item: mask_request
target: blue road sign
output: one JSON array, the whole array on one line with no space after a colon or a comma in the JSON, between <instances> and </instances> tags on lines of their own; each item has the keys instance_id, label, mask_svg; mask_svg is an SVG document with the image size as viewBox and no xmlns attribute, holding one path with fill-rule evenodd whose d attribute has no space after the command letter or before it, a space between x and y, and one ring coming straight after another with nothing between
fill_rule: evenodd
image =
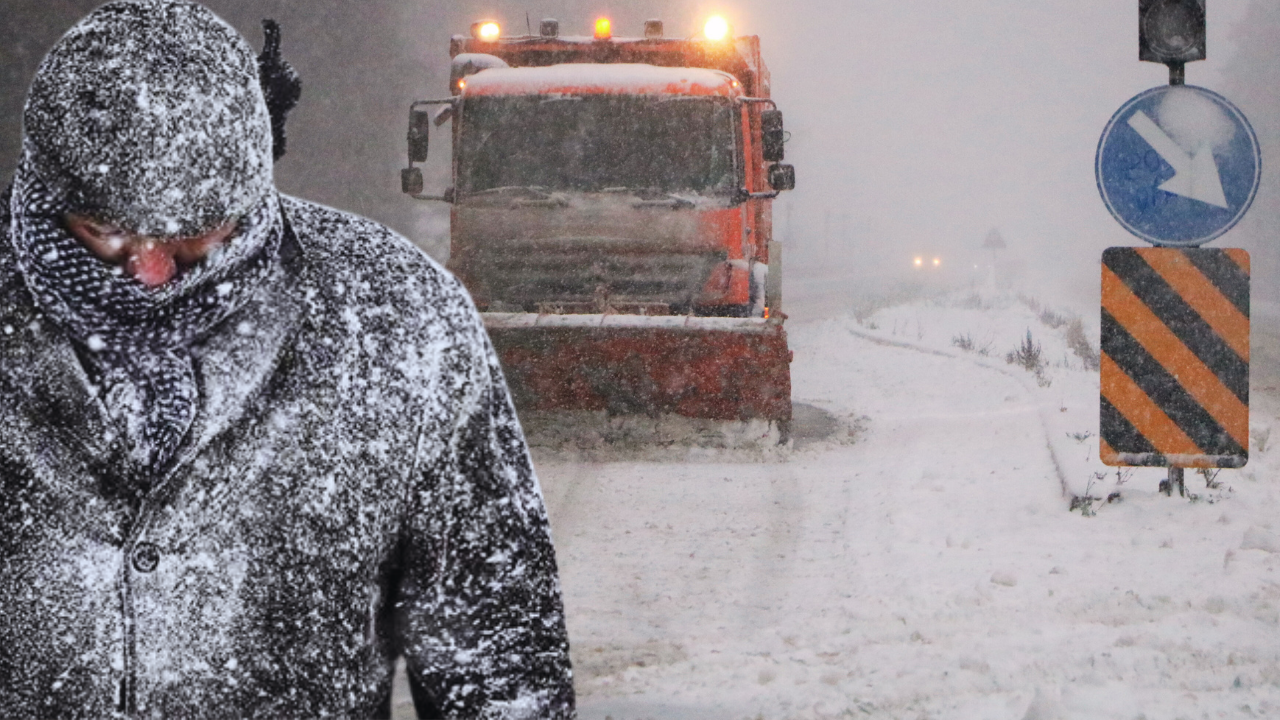
<instances>
[{"instance_id":1,"label":"blue road sign","mask_svg":"<svg viewBox=\"0 0 1280 720\"><path fill-rule=\"evenodd\" d=\"M1248 209L1258 189L1261 173L1261 158L1257 136L1241 111L1220 95L1196 86L1161 86L1144 92L1127 101L1108 123L1101 136L1095 162L1097 184L1104 202L1117 221L1134 235L1160 246L1194 247L1216 238L1235 225Z\"/></svg>"}]
</instances>

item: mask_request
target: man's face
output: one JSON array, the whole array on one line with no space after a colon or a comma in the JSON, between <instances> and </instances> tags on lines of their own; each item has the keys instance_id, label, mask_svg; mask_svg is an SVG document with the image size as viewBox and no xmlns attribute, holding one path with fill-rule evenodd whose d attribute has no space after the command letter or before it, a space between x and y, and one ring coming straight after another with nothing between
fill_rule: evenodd
<instances>
[{"instance_id":1,"label":"man's face","mask_svg":"<svg viewBox=\"0 0 1280 720\"><path fill-rule=\"evenodd\" d=\"M151 289L169 282L179 271L200 261L226 242L236 228L236 221L230 221L201 235L192 237L160 238L136 235L109 224L79 215L69 214L64 217L67 228L90 252L105 262L123 267L124 272Z\"/></svg>"}]
</instances>

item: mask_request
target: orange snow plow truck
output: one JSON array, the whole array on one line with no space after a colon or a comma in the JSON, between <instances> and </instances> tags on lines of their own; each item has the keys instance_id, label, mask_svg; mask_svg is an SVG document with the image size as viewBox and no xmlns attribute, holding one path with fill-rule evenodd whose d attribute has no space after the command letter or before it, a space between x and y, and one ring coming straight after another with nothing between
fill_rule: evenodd
<instances>
[{"instance_id":1,"label":"orange snow plow truck","mask_svg":"<svg viewBox=\"0 0 1280 720\"><path fill-rule=\"evenodd\" d=\"M482 314L522 420L574 413L748 422L785 442L791 416L789 355L781 310L780 246L772 241L771 199L794 186L794 169L782 163L784 133L756 36L734 37L724 22L713 17L702 37L665 39L660 21L647 21L641 38L613 37L608 19L597 20L593 36L561 37L556 20L543 20L538 35L504 36L496 22L475 23L470 36L452 37L450 97L414 102L410 108L409 167L402 171L402 190L415 198L452 202L449 269L465 284ZM452 186L439 195L425 195L419 162L426 161L429 128L452 120Z\"/></svg>"}]
</instances>

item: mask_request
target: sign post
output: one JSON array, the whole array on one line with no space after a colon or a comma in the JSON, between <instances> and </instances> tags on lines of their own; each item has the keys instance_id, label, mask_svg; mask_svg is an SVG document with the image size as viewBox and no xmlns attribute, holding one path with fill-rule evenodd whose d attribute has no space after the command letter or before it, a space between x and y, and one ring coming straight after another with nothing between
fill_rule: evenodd
<instances>
[{"instance_id":1,"label":"sign post","mask_svg":"<svg viewBox=\"0 0 1280 720\"><path fill-rule=\"evenodd\" d=\"M1094 169L1104 205L1124 228L1155 248L1112 247L1104 252L1102 262L1100 415L1100 458L1108 465L1169 467L1169 478L1160 485L1165 494L1184 493L1183 467L1239 468L1248 460L1249 298L1250 260L1245 250L1199 248L1230 230L1248 210L1260 185L1261 159L1257 136L1241 111L1218 93L1184 84L1184 62L1204 59L1204 0L1140 0L1140 59L1168 64L1171 85L1150 89L1128 100L1107 123L1098 145Z\"/></svg>"}]
</instances>

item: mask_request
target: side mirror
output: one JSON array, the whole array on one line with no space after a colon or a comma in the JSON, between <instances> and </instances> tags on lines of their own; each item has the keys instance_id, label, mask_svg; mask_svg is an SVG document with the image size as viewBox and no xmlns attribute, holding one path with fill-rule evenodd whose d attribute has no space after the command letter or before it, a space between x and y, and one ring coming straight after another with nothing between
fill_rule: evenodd
<instances>
[{"instance_id":1,"label":"side mirror","mask_svg":"<svg viewBox=\"0 0 1280 720\"><path fill-rule=\"evenodd\" d=\"M760 114L762 137L762 153L764 161L777 162L784 159L784 145L785 139L783 127L783 117L780 110L763 110Z\"/></svg>"},{"instance_id":2,"label":"side mirror","mask_svg":"<svg viewBox=\"0 0 1280 720\"><path fill-rule=\"evenodd\" d=\"M793 190L795 186L795 173L794 166L787 164L775 164L770 167L768 173L768 182L771 188L776 191L784 191Z\"/></svg>"},{"instance_id":3,"label":"side mirror","mask_svg":"<svg viewBox=\"0 0 1280 720\"><path fill-rule=\"evenodd\" d=\"M422 193L424 188L424 181L420 168L414 167L401 169L401 185L403 193L411 195L418 195Z\"/></svg>"},{"instance_id":4,"label":"side mirror","mask_svg":"<svg viewBox=\"0 0 1280 720\"><path fill-rule=\"evenodd\" d=\"M414 162L425 162L428 157L428 141L430 125L434 122L438 125L451 117L456 98L452 98L441 100L426 100L416 101L410 105L409 123L407 139L409 167L401 169L401 188L404 193L421 200L440 200L453 203L453 190L448 190L441 196L428 196L423 194L424 182L421 169L414 166ZM443 110L434 115L423 106L444 105Z\"/></svg>"},{"instance_id":5,"label":"side mirror","mask_svg":"<svg viewBox=\"0 0 1280 720\"><path fill-rule=\"evenodd\" d=\"M411 109L407 139L408 145L408 153L410 162L425 162L428 157L428 146L429 128L432 122L431 113L425 110Z\"/></svg>"}]
</instances>

